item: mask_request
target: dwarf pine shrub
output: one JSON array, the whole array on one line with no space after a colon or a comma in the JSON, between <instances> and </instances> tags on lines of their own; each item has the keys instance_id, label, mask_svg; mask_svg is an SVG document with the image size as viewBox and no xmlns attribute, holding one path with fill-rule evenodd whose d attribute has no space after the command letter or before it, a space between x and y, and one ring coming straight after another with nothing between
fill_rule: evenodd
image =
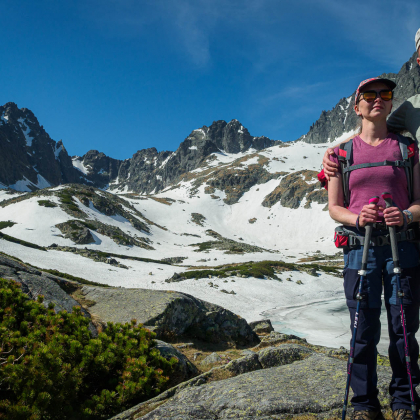
<instances>
[{"instance_id":1,"label":"dwarf pine shrub","mask_svg":"<svg viewBox=\"0 0 420 420\"><path fill-rule=\"evenodd\" d=\"M136 324L135 319L129 324L109 323L107 328L95 338L88 329L89 320L83 316L79 307L74 307L72 313L62 311L56 314L51 303L47 309L42 303L43 297L39 296L37 301L30 300L21 290L19 285L13 281L0 279L0 419L14 420L63 419L101 419L108 418L138 403L154 396L163 390L176 359L166 360L154 346L154 333Z\"/></svg>"}]
</instances>

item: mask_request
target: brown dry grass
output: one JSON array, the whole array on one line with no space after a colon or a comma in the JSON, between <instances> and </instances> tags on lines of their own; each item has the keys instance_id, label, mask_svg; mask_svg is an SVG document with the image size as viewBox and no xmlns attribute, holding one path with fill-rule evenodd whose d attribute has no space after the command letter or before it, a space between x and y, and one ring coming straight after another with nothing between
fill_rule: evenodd
<instances>
[{"instance_id":1,"label":"brown dry grass","mask_svg":"<svg viewBox=\"0 0 420 420\"><path fill-rule=\"evenodd\" d=\"M165 198L156 197L152 196L149 197L149 198L154 200L160 203L167 205L172 205L172 202Z\"/></svg>"}]
</instances>

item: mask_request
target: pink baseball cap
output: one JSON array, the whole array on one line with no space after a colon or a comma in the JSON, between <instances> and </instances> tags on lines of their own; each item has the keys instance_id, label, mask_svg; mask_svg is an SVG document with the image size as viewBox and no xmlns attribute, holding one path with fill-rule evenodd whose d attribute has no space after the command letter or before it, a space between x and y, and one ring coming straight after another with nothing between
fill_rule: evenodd
<instances>
[{"instance_id":1,"label":"pink baseball cap","mask_svg":"<svg viewBox=\"0 0 420 420\"><path fill-rule=\"evenodd\" d=\"M388 79L376 77L374 78L370 78L365 80L360 83L356 91L355 100L356 101L359 96L360 92L360 88L361 89L369 84L376 82L381 82L385 84L392 90L396 87L396 83Z\"/></svg>"}]
</instances>

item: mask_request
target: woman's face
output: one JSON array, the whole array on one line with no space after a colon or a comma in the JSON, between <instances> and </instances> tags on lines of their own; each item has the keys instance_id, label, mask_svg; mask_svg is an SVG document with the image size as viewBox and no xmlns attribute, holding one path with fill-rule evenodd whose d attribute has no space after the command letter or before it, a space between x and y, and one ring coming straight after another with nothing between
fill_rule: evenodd
<instances>
[{"instance_id":1,"label":"woman's face","mask_svg":"<svg viewBox=\"0 0 420 420\"><path fill-rule=\"evenodd\" d=\"M384 101L378 94L375 100L368 102L364 100L362 95L359 95L359 100L354 108L357 114L358 115L365 119L371 120L376 119L385 119L390 114L392 107L392 100ZM385 84L381 82L375 82L370 84L369 84L363 89L361 93L373 90L378 92L382 90L389 90L389 87Z\"/></svg>"}]
</instances>

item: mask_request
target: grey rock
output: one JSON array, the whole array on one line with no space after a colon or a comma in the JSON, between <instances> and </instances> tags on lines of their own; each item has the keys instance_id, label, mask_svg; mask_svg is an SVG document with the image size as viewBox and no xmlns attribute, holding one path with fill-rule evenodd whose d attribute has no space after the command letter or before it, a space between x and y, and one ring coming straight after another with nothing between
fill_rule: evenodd
<instances>
[{"instance_id":1,"label":"grey rock","mask_svg":"<svg viewBox=\"0 0 420 420\"><path fill-rule=\"evenodd\" d=\"M178 383L183 382L193 377L198 375L198 370L195 365L190 362L186 356L185 356L178 350L170 344L160 340L156 340L156 348L158 349L162 356L169 360L174 357L179 361L174 368L174 372L171 376L172 383Z\"/></svg>"},{"instance_id":2,"label":"grey rock","mask_svg":"<svg viewBox=\"0 0 420 420\"><path fill-rule=\"evenodd\" d=\"M248 323L253 330L253 331L258 334L269 333L273 331L274 331L274 329L269 319L263 319L265 320L261 320Z\"/></svg>"},{"instance_id":3,"label":"grey rock","mask_svg":"<svg viewBox=\"0 0 420 420\"><path fill-rule=\"evenodd\" d=\"M258 370L263 368L259 360L258 354L252 353L238 359L236 359L228 363L225 367L225 369L237 375Z\"/></svg>"},{"instance_id":4,"label":"grey rock","mask_svg":"<svg viewBox=\"0 0 420 420\"><path fill-rule=\"evenodd\" d=\"M295 415L312 413L318 418L330 418L340 415L346 380L346 362L320 354L313 354L306 359L282 366L255 371L220 381L182 389L160 406L142 417L135 416L135 410L131 411L131 418L140 418L146 420L158 419L187 420L240 419L257 419L261 420L282 419L288 419ZM389 404L388 386L391 375L390 367L378 366L378 377L379 399L383 405ZM123 414L113 418L122 420L130 418Z\"/></svg>"},{"instance_id":5,"label":"grey rock","mask_svg":"<svg viewBox=\"0 0 420 420\"><path fill-rule=\"evenodd\" d=\"M306 343L306 339L290 334L286 334L278 332L273 331L267 336L261 337L261 342L254 348L257 350L271 346L275 346L275 345L289 341L300 343Z\"/></svg>"},{"instance_id":6,"label":"grey rock","mask_svg":"<svg viewBox=\"0 0 420 420\"><path fill-rule=\"evenodd\" d=\"M220 363L224 360L215 352L213 352L213 353L206 357L201 363L201 365L206 366Z\"/></svg>"},{"instance_id":7,"label":"grey rock","mask_svg":"<svg viewBox=\"0 0 420 420\"><path fill-rule=\"evenodd\" d=\"M264 369L272 367L279 366L292 363L298 360L301 360L305 358L309 355L313 353L313 351L303 346L298 345L294 344L284 344L277 347L269 347L259 351L258 354L258 360L261 365Z\"/></svg>"},{"instance_id":8,"label":"grey rock","mask_svg":"<svg viewBox=\"0 0 420 420\"><path fill-rule=\"evenodd\" d=\"M258 338L244 319L221 307L195 298L187 294L177 292L142 289L108 288L85 286L80 290L86 298L97 303L89 308L90 312L104 322L116 322L125 323L135 319L140 323L148 327L158 334L158 338L164 339L168 337L192 337L215 343L222 342L235 343L239 345L247 345L260 342Z\"/></svg>"},{"instance_id":9,"label":"grey rock","mask_svg":"<svg viewBox=\"0 0 420 420\"><path fill-rule=\"evenodd\" d=\"M87 244L94 243L95 241L89 229L85 226L78 220L74 220L66 222L55 225L63 233L64 237L73 240L74 243L79 244Z\"/></svg>"},{"instance_id":10,"label":"grey rock","mask_svg":"<svg viewBox=\"0 0 420 420\"><path fill-rule=\"evenodd\" d=\"M171 278L165 280L165 282L170 283L175 282L179 282L185 280L186 278L180 274L175 272Z\"/></svg>"},{"instance_id":11,"label":"grey rock","mask_svg":"<svg viewBox=\"0 0 420 420\"><path fill-rule=\"evenodd\" d=\"M257 353L253 351L248 349L244 349L246 350L242 350L240 354L243 356L246 356L255 354Z\"/></svg>"}]
</instances>

